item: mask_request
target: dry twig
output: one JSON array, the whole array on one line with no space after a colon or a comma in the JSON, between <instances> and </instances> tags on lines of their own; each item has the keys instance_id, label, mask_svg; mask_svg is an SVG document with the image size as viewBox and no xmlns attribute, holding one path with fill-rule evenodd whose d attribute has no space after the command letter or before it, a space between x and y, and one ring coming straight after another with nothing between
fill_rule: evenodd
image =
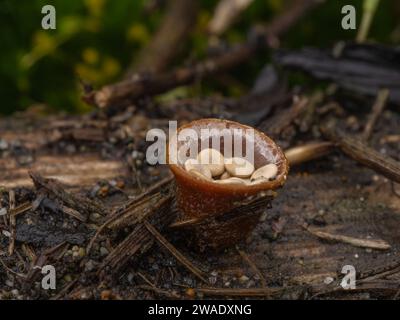
<instances>
[{"instance_id":1,"label":"dry twig","mask_svg":"<svg viewBox=\"0 0 400 320\"><path fill-rule=\"evenodd\" d=\"M359 140L345 136L329 128L320 128L321 132L329 139L335 143L346 155L358 162L380 173L389 179L394 181L400 183L400 163L392 158L383 155L368 146Z\"/></svg>"},{"instance_id":2,"label":"dry twig","mask_svg":"<svg viewBox=\"0 0 400 320\"><path fill-rule=\"evenodd\" d=\"M15 217L24 213L32 209L32 203L30 202L26 202L18 206L12 210L10 210L10 215L13 215Z\"/></svg>"},{"instance_id":3,"label":"dry twig","mask_svg":"<svg viewBox=\"0 0 400 320\"><path fill-rule=\"evenodd\" d=\"M158 288L154 286L146 285L140 285L136 287L145 290L152 291L159 295L165 296L172 299L180 299L181 297L180 295L174 292L169 291Z\"/></svg>"},{"instance_id":4,"label":"dry twig","mask_svg":"<svg viewBox=\"0 0 400 320\"><path fill-rule=\"evenodd\" d=\"M304 145L294 147L290 148L285 151L285 155L288 160L290 165L293 166L316 159L320 158L328 154L334 150L334 145L330 142L326 142L315 142Z\"/></svg>"},{"instance_id":5,"label":"dry twig","mask_svg":"<svg viewBox=\"0 0 400 320\"><path fill-rule=\"evenodd\" d=\"M136 222L131 224L132 230L130 234L110 252L99 267L99 272L108 267L115 271L123 267L127 261L131 259L136 254L145 252L153 245L153 237L144 224L145 219L156 225L160 228L162 228L168 225L176 218L175 211L171 209L171 202L173 198L170 193L162 198L158 204L157 203L144 214L139 217L132 217L128 218ZM92 239L88 246L89 251L91 247L99 233L98 232ZM135 210L135 206L131 204L126 210L122 211L126 213L130 210ZM146 198L140 198L144 201ZM106 225L107 221L102 227Z\"/></svg>"},{"instance_id":6,"label":"dry twig","mask_svg":"<svg viewBox=\"0 0 400 320\"><path fill-rule=\"evenodd\" d=\"M145 220L144 223L147 229L156 239L160 244L164 247L183 265L190 271L198 278L204 282L207 283L209 282L205 279L205 274L199 269L195 266L180 252L169 242L149 223Z\"/></svg>"},{"instance_id":7,"label":"dry twig","mask_svg":"<svg viewBox=\"0 0 400 320\"><path fill-rule=\"evenodd\" d=\"M243 44L236 49L227 52L217 57L199 63L191 67L183 67L168 73L156 75L139 76L134 79L125 80L115 84L105 86L99 90L86 94L83 98L88 102L103 108L113 105L124 105L127 101L131 101L146 95L156 95L176 87L187 84L199 79L225 71L242 63L252 56L259 47L259 41L250 41ZM317 0L296 0L292 7L287 10L283 14L272 21L270 25L265 28L259 29L260 38L267 39L278 36L284 33L312 8L322 2Z\"/></svg>"},{"instance_id":8,"label":"dry twig","mask_svg":"<svg viewBox=\"0 0 400 320\"><path fill-rule=\"evenodd\" d=\"M389 90L387 89L381 89L379 92L375 102L372 108L371 113L365 126L364 131L362 135L362 138L364 141L368 141L371 135L375 125L379 117L382 113L385 107L387 101L389 97Z\"/></svg>"},{"instance_id":9,"label":"dry twig","mask_svg":"<svg viewBox=\"0 0 400 320\"><path fill-rule=\"evenodd\" d=\"M141 50L136 61L135 61L133 69L128 72L128 76L132 76L134 72L150 71L156 73L164 71L171 61L179 51L179 46L181 46L192 28L196 23L199 6L196 0L186 1L188 0L170 0L165 16L156 33L148 45Z\"/></svg>"},{"instance_id":10,"label":"dry twig","mask_svg":"<svg viewBox=\"0 0 400 320\"><path fill-rule=\"evenodd\" d=\"M276 296L281 296L283 293L298 290L304 291L305 287L282 287L278 288L251 288L247 289L243 288L198 288L194 290L201 293L207 296L220 296L227 297L225 296L240 297L266 297L268 298Z\"/></svg>"},{"instance_id":11,"label":"dry twig","mask_svg":"<svg viewBox=\"0 0 400 320\"><path fill-rule=\"evenodd\" d=\"M305 229L310 233L315 236L321 239L329 241L340 242L352 245L358 247L374 249L379 250L387 250L392 247L386 242L382 240L378 239L377 240L365 239L356 238L348 236L340 235L333 234L313 229L315 228L306 227Z\"/></svg>"},{"instance_id":12,"label":"dry twig","mask_svg":"<svg viewBox=\"0 0 400 320\"><path fill-rule=\"evenodd\" d=\"M67 207L74 211L68 210L63 212L70 214L76 218L78 217L86 222L88 216L92 213L98 213L105 214L107 211L105 207L101 204L97 202L81 196L79 195L73 194L65 190L61 183L54 179L47 179L43 177L37 173L31 171L29 173L35 185L38 190L42 189L47 193L54 196L58 200L63 204L64 208ZM86 216L81 215L85 214Z\"/></svg>"},{"instance_id":13,"label":"dry twig","mask_svg":"<svg viewBox=\"0 0 400 320\"><path fill-rule=\"evenodd\" d=\"M137 208L139 204L143 204L151 200L154 193L159 192L164 188L168 190L170 186L172 181L172 177L168 175L168 177L160 181L135 198L116 210L116 213L114 214L102 225L100 227L90 241L86 249L87 252L89 253L94 243L98 237L106 228L115 223L117 226L119 220L123 219L123 217L127 217L131 216L130 212L134 211L138 213ZM152 213L148 211L145 215L141 215L142 219ZM139 222L136 220L131 222L131 224Z\"/></svg>"},{"instance_id":14,"label":"dry twig","mask_svg":"<svg viewBox=\"0 0 400 320\"><path fill-rule=\"evenodd\" d=\"M8 252L10 256L13 254L15 245L16 222L16 220L15 215L11 214L11 213L15 208L15 194L14 190L10 190L9 193L9 220L10 232L10 236Z\"/></svg>"},{"instance_id":15,"label":"dry twig","mask_svg":"<svg viewBox=\"0 0 400 320\"><path fill-rule=\"evenodd\" d=\"M247 8L254 0L220 0L216 8L213 16L209 23L208 28L209 33L212 35L218 36L225 32L233 22L239 14Z\"/></svg>"},{"instance_id":16,"label":"dry twig","mask_svg":"<svg viewBox=\"0 0 400 320\"><path fill-rule=\"evenodd\" d=\"M257 274L260 279L263 288L265 288L267 285L266 280L265 278L259 269L256 265L244 251L239 249L240 248L236 247L237 250L244 261L246 261L255 274Z\"/></svg>"}]
</instances>

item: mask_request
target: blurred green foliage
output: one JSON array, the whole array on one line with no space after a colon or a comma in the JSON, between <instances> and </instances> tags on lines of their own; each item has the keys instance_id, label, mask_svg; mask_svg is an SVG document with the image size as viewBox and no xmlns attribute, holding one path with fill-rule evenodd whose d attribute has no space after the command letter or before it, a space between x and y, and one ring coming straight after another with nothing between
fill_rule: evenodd
<instances>
[{"instance_id":1,"label":"blurred green foliage","mask_svg":"<svg viewBox=\"0 0 400 320\"><path fill-rule=\"evenodd\" d=\"M149 13L149 5L153 0L52 0L0 0L0 92L1 102L0 113L6 114L38 104L48 106L50 110L64 110L68 112L86 112L90 108L80 100L79 77L97 86L117 80L131 63L139 49L147 43L157 28L164 12L163 6ZM354 4L357 9L357 26L362 12L362 0L345 1L327 0L326 3L309 15L283 39L282 46L292 48L307 46L328 46L339 40L354 40L356 32L343 30L340 24L342 16L340 12L343 4ZM283 11L288 1L282 0L254 0L250 7L244 12L236 23L223 37L229 44L245 40L248 30L256 23L264 23ZM369 39L385 43L398 43L400 36L400 2L395 0L385 0L380 3L369 35ZM197 59L206 56L208 41L206 29L217 0L200 0L201 8L197 24L183 50L174 63L181 65L186 58ZM252 81L260 68L270 58L263 52L247 64L232 72L232 76L240 75L224 93L233 95L240 94ZM47 4L54 5L56 9L57 30L42 30L41 25L41 7ZM215 89L212 83L202 84L202 90Z\"/></svg>"}]
</instances>

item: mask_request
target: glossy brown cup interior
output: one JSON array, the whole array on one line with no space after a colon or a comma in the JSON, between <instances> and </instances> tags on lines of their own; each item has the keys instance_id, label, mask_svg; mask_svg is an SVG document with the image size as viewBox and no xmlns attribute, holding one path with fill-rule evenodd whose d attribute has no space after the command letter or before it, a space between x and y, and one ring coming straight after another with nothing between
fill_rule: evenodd
<instances>
[{"instance_id":1,"label":"glossy brown cup interior","mask_svg":"<svg viewBox=\"0 0 400 320\"><path fill-rule=\"evenodd\" d=\"M246 128L254 130L254 165L256 169L270 163L276 164L278 168L276 179L252 185L230 184L219 184L196 177L186 171L182 163L174 164L169 164L171 170L175 176L177 188L176 195L178 207L182 212L186 219L217 215L231 210L237 206L241 201L265 191L278 189L284 185L288 172L288 162L282 150L267 136L261 132L248 126L232 121L216 119L200 119L192 122L183 126L178 129L178 134L185 129L193 129L200 136L200 129L241 129L244 133ZM225 226L214 223L211 227L203 226L201 233L208 233L203 237L203 243L211 243L218 238L225 238L219 240L213 245L214 247L225 246L234 242L241 238L245 237L254 227L257 221L253 220L259 215L229 224L229 220L224 222ZM243 150L245 150L246 143L251 142L251 137L244 135L243 144ZM178 149L189 142L185 141L178 141L177 144ZM224 147L222 139L219 150L223 155ZM200 140L198 146L199 152L201 147ZM215 239L205 239L210 237Z\"/></svg>"}]
</instances>

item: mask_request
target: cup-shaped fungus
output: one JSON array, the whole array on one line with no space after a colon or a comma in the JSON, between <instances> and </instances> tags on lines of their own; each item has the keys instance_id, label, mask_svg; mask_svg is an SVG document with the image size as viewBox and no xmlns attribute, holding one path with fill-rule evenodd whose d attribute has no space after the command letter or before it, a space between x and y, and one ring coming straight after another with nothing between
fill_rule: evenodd
<instances>
[{"instance_id":1,"label":"cup-shaped fungus","mask_svg":"<svg viewBox=\"0 0 400 320\"><path fill-rule=\"evenodd\" d=\"M279 147L265 134L253 128L236 122L217 119L203 119L194 121L179 128L176 137L170 141L168 153L169 166L175 176L177 205L182 215L181 219L196 221L191 231L197 245L202 249L209 247L217 249L229 246L247 237L257 224L260 215L267 207L257 208L256 212L246 212L242 215L235 210L244 203L261 195L266 195L272 191L284 185L289 169L287 159Z\"/></svg>"}]
</instances>

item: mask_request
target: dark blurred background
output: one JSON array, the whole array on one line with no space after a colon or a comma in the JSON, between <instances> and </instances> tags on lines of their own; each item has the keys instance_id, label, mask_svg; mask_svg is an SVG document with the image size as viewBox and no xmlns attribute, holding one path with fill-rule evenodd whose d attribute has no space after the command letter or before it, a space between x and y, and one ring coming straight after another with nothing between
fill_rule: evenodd
<instances>
[{"instance_id":1,"label":"dark blurred background","mask_svg":"<svg viewBox=\"0 0 400 320\"><path fill-rule=\"evenodd\" d=\"M151 40L162 20L169 4L168 0L55 0L0 0L0 94L1 100L0 114L8 114L29 108L36 109L44 113L50 113L62 110L73 113L81 113L89 111L91 107L82 102L79 77L97 87L121 79L128 68L137 59L139 51ZM341 28L341 7L346 4L353 4L357 9L357 27L361 21L363 0L344 1L329 0L308 15L282 39L281 47L290 48L297 48L306 46L329 47L339 40L354 40L357 31L352 30L346 31ZM176 48L177 52L168 67L186 64L206 56L209 52L210 37L207 31L218 0L199 0L196 19L188 37ZM201 88L185 87L176 89L160 98L168 99L172 94L183 98L194 95L205 95L217 92L231 96L237 96L248 90L260 69L270 58L269 53L264 52L248 63L241 66L233 71L229 85L222 86L212 80L203 82ZM291 1L279 0L253 0L249 6L242 12L231 27L220 36L221 41L231 45L245 40L251 27L257 24L265 24L284 10ZM368 37L370 41L398 45L400 38L400 1L392 0L384 0L379 3ZM41 25L42 16L41 7L50 3L56 7L57 30L42 30Z\"/></svg>"}]
</instances>

